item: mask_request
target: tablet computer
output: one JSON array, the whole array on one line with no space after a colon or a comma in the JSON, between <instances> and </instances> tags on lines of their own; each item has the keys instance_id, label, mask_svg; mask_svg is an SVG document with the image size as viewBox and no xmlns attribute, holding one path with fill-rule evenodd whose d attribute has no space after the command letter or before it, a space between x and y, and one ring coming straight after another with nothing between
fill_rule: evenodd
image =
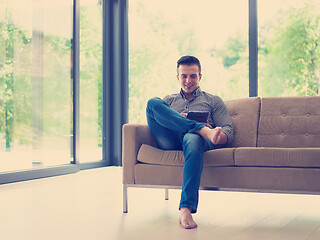
<instances>
[{"instance_id":1,"label":"tablet computer","mask_svg":"<svg viewBox=\"0 0 320 240\"><path fill-rule=\"evenodd\" d=\"M196 120L194 121L202 122L206 123L208 119L209 113L208 111L191 111L187 113L187 118L191 120Z\"/></svg>"}]
</instances>

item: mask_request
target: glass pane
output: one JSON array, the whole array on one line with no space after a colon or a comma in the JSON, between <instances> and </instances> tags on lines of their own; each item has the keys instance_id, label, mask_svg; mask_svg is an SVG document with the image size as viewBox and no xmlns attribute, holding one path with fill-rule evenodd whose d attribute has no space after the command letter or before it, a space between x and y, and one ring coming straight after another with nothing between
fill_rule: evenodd
<instances>
[{"instance_id":1,"label":"glass pane","mask_svg":"<svg viewBox=\"0 0 320 240\"><path fill-rule=\"evenodd\" d=\"M0 172L70 163L71 158L70 143L72 128L72 101L71 54L72 22L72 0L58 0L54 1L46 0L35 0L31 1L17 0L1 0L0 5L0 129Z\"/></svg>"},{"instance_id":2,"label":"glass pane","mask_svg":"<svg viewBox=\"0 0 320 240\"><path fill-rule=\"evenodd\" d=\"M258 1L259 30L259 95L264 96L288 96L311 95L319 95L320 63L320 0L284 0L280 1L272 0L267 1Z\"/></svg>"},{"instance_id":3,"label":"glass pane","mask_svg":"<svg viewBox=\"0 0 320 240\"><path fill-rule=\"evenodd\" d=\"M203 75L200 85L203 90L221 97L225 100L234 98L245 97L249 96L248 82L248 0L229 0L225 1L201 0L197 1L185 0L166 1L130 0L129 5L129 122L145 123L145 109L147 100L155 96L162 97L180 90L178 81L176 79L176 62L182 55L193 55L199 58L202 65L202 71Z\"/></svg>"},{"instance_id":4,"label":"glass pane","mask_svg":"<svg viewBox=\"0 0 320 240\"><path fill-rule=\"evenodd\" d=\"M89 162L102 160L102 0L82 0L80 3L80 71L80 158L80 162Z\"/></svg>"}]
</instances>

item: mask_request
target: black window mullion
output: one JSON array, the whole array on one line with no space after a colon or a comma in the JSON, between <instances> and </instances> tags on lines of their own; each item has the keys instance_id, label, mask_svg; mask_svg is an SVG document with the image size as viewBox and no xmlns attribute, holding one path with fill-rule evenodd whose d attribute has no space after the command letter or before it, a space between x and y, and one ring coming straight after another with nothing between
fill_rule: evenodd
<instances>
[{"instance_id":1,"label":"black window mullion","mask_svg":"<svg viewBox=\"0 0 320 240\"><path fill-rule=\"evenodd\" d=\"M79 70L80 72L79 65L79 61L80 55L79 53L80 49L79 45L80 17L80 0L73 0L73 28L72 51L72 96L73 100L72 117L73 121L72 122L72 144L71 148L72 150L73 160L71 163L75 164L79 164Z\"/></svg>"},{"instance_id":2,"label":"black window mullion","mask_svg":"<svg viewBox=\"0 0 320 240\"><path fill-rule=\"evenodd\" d=\"M116 1L112 0L104 0L103 3L103 92L103 158L106 162L107 165L117 166L121 165L121 150L122 134L122 125L127 122L128 102L128 53L127 12L127 0L120 0Z\"/></svg>"},{"instance_id":3,"label":"black window mullion","mask_svg":"<svg viewBox=\"0 0 320 240\"><path fill-rule=\"evenodd\" d=\"M110 165L111 159L111 151L110 140L111 134L110 119L110 115L112 111L110 104L110 101L112 98L110 91L111 87L112 71L112 62L111 62L113 54L112 53L113 49L112 48L112 37L111 39L112 33L112 2L108 0L104 0L103 3L103 64L102 62L103 69L102 88L103 109L102 107L103 127L102 139L103 147L103 160L106 161L107 165Z\"/></svg>"},{"instance_id":4,"label":"black window mullion","mask_svg":"<svg viewBox=\"0 0 320 240\"><path fill-rule=\"evenodd\" d=\"M257 0L249 0L249 96L252 97L258 96L258 30L257 9Z\"/></svg>"}]
</instances>

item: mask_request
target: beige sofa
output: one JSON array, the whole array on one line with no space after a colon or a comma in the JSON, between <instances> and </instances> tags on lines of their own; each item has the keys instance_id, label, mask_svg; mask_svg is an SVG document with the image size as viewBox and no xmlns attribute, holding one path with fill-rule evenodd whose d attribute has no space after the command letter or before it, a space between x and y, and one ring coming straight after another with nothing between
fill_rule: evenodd
<instances>
[{"instance_id":1,"label":"beige sofa","mask_svg":"<svg viewBox=\"0 0 320 240\"><path fill-rule=\"evenodd\" d=\"M306 97L275 97L265 98L253 97L226 101L233 124L235 132L234 142L228 147L205 152L204 157L204 166L201 181L201 189L272 192L320 194L320 96ZM168 189L181 187L184 160L183 151L165 151L158 149L147 125L125 124L123 128L123 205L123 211L128 212L127 199L127 187L160 187L165 189L167 199Z\"/></svg>"}]
</instances>

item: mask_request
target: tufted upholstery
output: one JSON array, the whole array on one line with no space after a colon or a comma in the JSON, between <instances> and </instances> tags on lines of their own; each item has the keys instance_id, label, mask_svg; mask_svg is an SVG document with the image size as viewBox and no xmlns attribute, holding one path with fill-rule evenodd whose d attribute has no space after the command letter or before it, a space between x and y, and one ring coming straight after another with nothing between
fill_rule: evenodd
<instances>
[{"instance_id":1,"label":"tufted upholstery","mask_svg":"<svg viewBox=\"0 0 320 240\"><path fill-rule=\"evenodd\" d=\"M318 97L289 97L283 98L279 97L267 98L262 98L261 103L261 109L258 133L258 147L282 147L286 148L291 147L291 148L314 147L320 147L320 96Z\"/></svg>"},{"instance_id":2,"label":"tufted upholstery","mask_svg":"<svg viewBox=\"0 0 320 240\"><path fill-rule=\"evenodd\" d=\"M251 98L246 98L234 100L230 100L225 102L232 120L233 125L235 133L234 141L231 147L256 147L258 123L260 107L260 97L253 97Z\"/></svg>"}]
</instances>

